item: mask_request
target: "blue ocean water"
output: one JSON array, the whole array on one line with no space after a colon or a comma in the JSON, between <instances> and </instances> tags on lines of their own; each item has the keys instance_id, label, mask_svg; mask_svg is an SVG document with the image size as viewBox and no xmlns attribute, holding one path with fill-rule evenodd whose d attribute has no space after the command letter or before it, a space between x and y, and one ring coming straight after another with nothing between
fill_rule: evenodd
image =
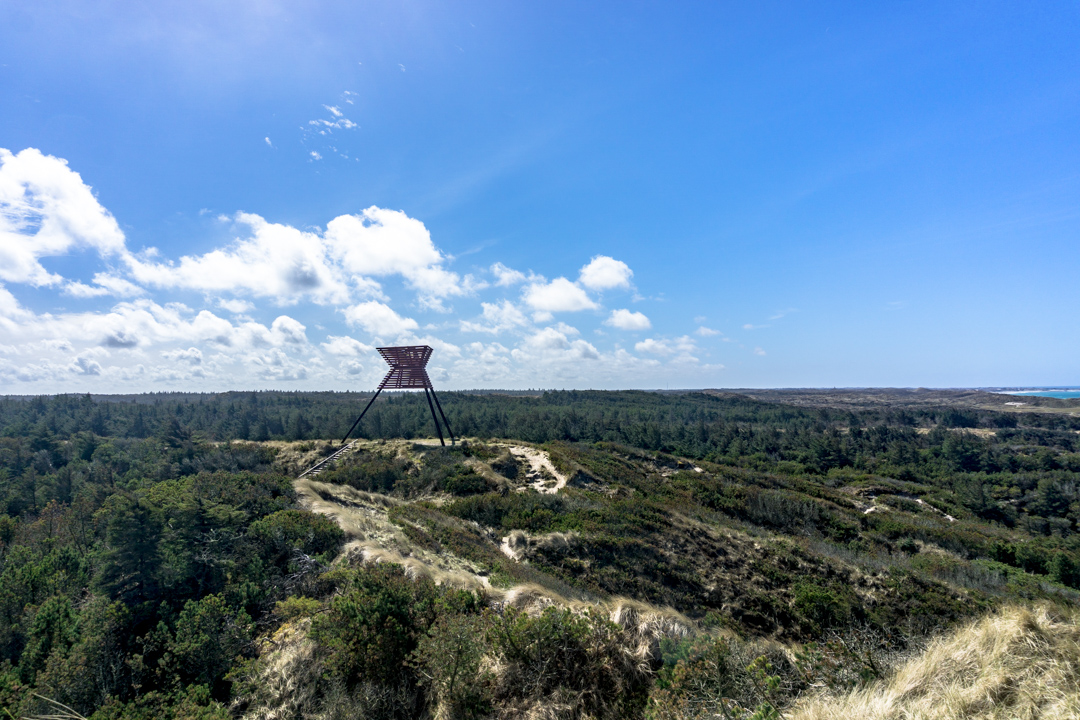
<instances>
[{"instance_id":1,"label":"blue ocean water","mask_svg":"<svg viewBox=\"0 0 1080 720\"><path fill-rule=\"evenodd\" d=\"M1069 399L1080 398L1080 390L1070 390L1066 391L1034 391L1012 392L1007 394L1017 395L1047 397L1063 399Z\"/></svg>"}]
</instances>

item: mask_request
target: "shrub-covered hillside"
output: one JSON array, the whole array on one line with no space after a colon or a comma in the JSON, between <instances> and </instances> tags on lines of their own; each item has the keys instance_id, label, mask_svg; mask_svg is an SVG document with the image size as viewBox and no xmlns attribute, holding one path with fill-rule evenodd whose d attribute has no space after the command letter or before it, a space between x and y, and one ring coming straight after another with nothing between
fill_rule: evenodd
<instances>
[{"instance_id":1,"label":"shrub-covered hillside","mask_svg":"<svg viewBox=\"0 0 1080 720\"><path fill-rule=\"evenodd\" d=\"M1003 412L965 403L808 407L721 394L562 392L530 396L446 394L442 402L462 443L445 449L433 444L424 398L400 394L375 404L352 451L318 477L294 478L335 447L328 441L350 425L360 398L347 394L256 393L182 396L11 398L0 400L0 703L14 715L56 712L48 698L93 718L515 717L526 713L581 717L683 717L705 709L733 717L785 707L825 686L838 691L862 687L917 650L930 635L1009 603L1076 603L1080 586L1080 418L1067 412Z\"/></svg>"}]
</instances>

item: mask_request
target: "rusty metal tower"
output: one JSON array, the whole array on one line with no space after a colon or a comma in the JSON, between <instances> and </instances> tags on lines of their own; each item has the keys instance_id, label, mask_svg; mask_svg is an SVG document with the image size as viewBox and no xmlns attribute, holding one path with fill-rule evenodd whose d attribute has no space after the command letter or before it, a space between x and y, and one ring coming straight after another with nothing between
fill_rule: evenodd
<instances>
[{"instance_id":1,"label":"rusty metal tower","mask_svg":"<svg viewBox=\"0 0 1080 720\"><path fill-rule=\"evenodd\" d=\"M440 415L453 445L455 439L435 392L425 368L433 352L430 346L405 346L376 348L379 353L392 368L379 385L374 395L342 440L343 444L356 428L383 389L423 389L425 393L439 439L441 444L446 446L439 420Z\"/></svg>"}]
</instances>

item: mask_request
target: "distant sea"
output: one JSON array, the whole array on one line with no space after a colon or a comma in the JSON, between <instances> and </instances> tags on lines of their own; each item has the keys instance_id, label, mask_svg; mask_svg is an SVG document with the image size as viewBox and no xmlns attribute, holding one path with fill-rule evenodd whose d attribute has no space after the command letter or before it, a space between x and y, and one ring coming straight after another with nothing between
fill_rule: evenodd
<instances>
[{"instance_id":1,"label":"distant sea","mask_svg":"<svg viewBox=\"0 0 1080 720\"><path fill-rule=\"evenodd\" d=\"M1080 398L1080 390L1053 390L1041 391L1020 391L1008 392L1004 394L1032 396L1058 398L1061 399L1071 399Z\"/></svg>"}]
</instances>

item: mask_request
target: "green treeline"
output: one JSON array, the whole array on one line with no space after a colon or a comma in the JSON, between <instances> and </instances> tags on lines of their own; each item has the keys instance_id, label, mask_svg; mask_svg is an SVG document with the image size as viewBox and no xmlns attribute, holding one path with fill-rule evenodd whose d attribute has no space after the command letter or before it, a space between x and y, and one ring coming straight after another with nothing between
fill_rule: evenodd
<instances>
[{"instance_id":1,"label":"green treeline","mask_svg":"<svg viewBox=\"0 0 1080 720\"><path fill-rule=\"evenodd\" d=\"M445 393L444 406L458 436L511 438L534 442L609 442L692 458L790 474L822 475L847 470L946 486L959 504L985 519L1012 526L1019 522L1040 535L1073 533L1079 520L1075 474L1080 472L1080 417L1032 413L1022 415L979 410L883 408L859 411L804 409L728 395L563 391L531 397ZM81 481L65 469L72 455L88 463L84 471L125 475L135 467L159 480L198 472L254 468L260 462L247 449L198 455L178 451L167 465L157 456L132 464L127 455L151 452L156 445L137 442L156 437L179 450L195 441L332 439L345 433L363 404L359 394L265 392L183 396L176 400L139 395L138 402L96 401L85 395L0 400L0 473L6 473L6 497L0 498L0 510L14 516L52 500L69 502L72 484ZM375 404L358 430L361 438L429 437L435 433L425 399L418 394L397 394Z\"/></svg>"}]
</instances>

